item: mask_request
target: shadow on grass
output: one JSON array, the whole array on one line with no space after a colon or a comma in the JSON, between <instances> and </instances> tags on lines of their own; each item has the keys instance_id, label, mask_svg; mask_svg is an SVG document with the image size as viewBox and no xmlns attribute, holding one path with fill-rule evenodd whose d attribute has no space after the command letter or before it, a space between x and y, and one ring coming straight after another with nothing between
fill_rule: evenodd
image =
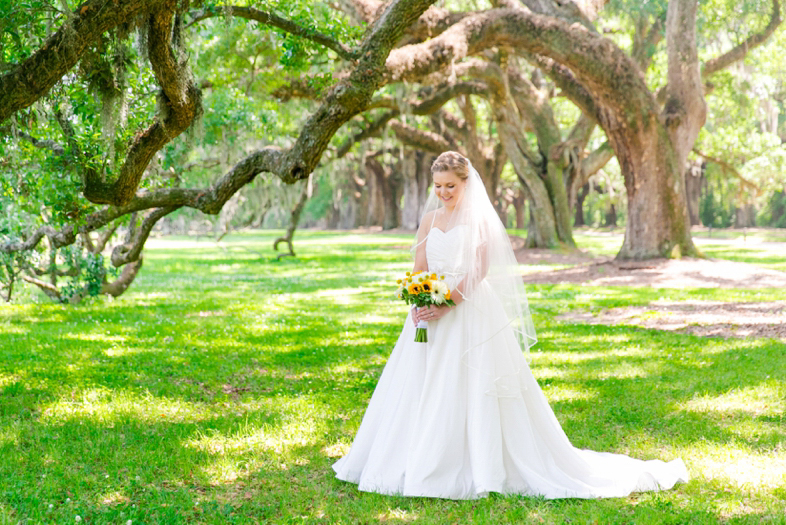
<instances>
[{"instance_id":1,"label":"shadow on grass","mask_svg":"<svg viewBox=\"0 0 786 525\"><path fill-rule=\"evenodd\" d=\"M264 261L219 256L145 274L139 291L126 300L68 309L55 305L0 316L0 436L0 504L13 509L15 521L72 522L78 513L87 523L258 523L379 522L466 523L575 522L577 517L600 523L713 523L726 518L703 494L709 489L729 496L723 502L744 500L748 492L732 486L712 487L697 481L663 495L650 494L605 501L556 501L495 495L481 502L452 502L359 493L355 486L335 480L329 467L354 434L405 315L380 311L391 269L403 265L400 255L349 245L296 265L272 265ZM595 305L646 302L659 297L660 291L596 290L537 287L535 303L541 344L532 369L546 391L591 391L591 400L565 396L551 404L576 446L624 453L630 444L652 441L661 446L690 447L699 440L766 451L784 440L782 418L772 413L695 411L685 404L699 396L719 397L734 389L768 387L768 377L783 381L782 350L776 343L709 340L642 329L555 324L550 313L582 301ZM754 423L757 435L744 435L729 428L729 420ZM675 299L716 294L689 290L670 294ZM353 287L373 290L342 302L346 290ZM741 519L753 523L768 516L756 510ZM269 290L282 290L290 296L272 297ZM259 302L240 296L259 292ZM187 287L174 286L176 274ZM384 310L396 312L386 301Z\"/></svg>"}]
</instances>

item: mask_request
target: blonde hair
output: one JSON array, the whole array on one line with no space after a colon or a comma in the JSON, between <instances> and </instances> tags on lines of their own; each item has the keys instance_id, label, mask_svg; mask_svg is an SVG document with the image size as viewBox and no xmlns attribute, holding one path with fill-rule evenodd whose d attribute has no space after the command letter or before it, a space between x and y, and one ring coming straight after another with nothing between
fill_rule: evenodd
<instances>
[{"instance_id":1,"label":"blonde hair","mask_svg":"<svg viewBox=\"0 0 786 525\"><path fill-rule=\"evenodd\" d=\"M433 174L437 172L453 172L460 180L466 180L469 175L469 160L455 151L446 151L439 155L432 165L431 168L431 173Z\"/></svg>"}]
</instances>

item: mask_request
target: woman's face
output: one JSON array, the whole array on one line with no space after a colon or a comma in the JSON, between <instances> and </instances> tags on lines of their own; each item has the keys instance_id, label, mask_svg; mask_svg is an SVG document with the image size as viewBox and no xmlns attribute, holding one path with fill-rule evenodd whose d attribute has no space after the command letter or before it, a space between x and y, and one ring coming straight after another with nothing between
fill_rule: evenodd
<instances>
[{"instance_id":1,"label":"woman's face","mask_svg":"<svg viewBox=\"0 0 786 525\"><path fill-rule=\"evenodd\" d=\"M433 181L436 195L443 203L447 209L452 210L461 199L466 185L466 180L463 180L451 171L433 172Z\"/></svg>"}]
</instances>

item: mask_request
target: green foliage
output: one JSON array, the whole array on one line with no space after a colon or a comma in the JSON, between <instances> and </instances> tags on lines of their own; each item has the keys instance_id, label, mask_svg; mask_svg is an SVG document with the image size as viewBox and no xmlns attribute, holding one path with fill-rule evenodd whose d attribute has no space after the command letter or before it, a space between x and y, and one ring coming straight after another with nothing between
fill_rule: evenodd
<instances>
[{"instance_id":1,"label":"green foliage","mask_svg":"<svg viewBox=\"0 0 786 525\"><path fill-rule=\"evenodd\" d=\"M66 271L72 275L59 289L62 297L61 301L67 303L75 296L85 293L89 297L96 297L100 295L104 280L108 277L116 277L119 273L116 268L109 266L103 255L88 252L78 245L66 247L60 250L59 254Z\"/></svg>"},{"instance_id":2,"label":"green foliage","mask_svg":"<svg viewBox=\"0 0 786 525\"><path fill-rule=\"evenodd\" d=\"M699 202L699 216L703 225L710 227L724 228L732 226L733 220L733 213L729 206L729 202L724 200L721 194L714 190L712 186L708 186L708 191L704 192Z\"/></svg>"},{"instance_id":3,"label":"green foliage","mask_svg":"<svg viewBox=\"0 0 786 525\"><path fill-rule=\"evenodd\" d=\"M351 442L407 310L393 298L391 280L410 268L409 235L341 235L317 232L301 233L297 261L273 263L271 242L280 232L229 237L224 249L188 238L153 240L148 248L147 269L131 292L114 301L100 300L72 309L57 305L21 304L0 309L0 521L40 523L89 523L337 523L414 522L428 524L583 523L694 524L783 522L785 486L782 478L783 402L786 392L781 343L767 340L706 338L636 328L560 323L555 316L574 307L591 311L668 300L770 301L782 298L779 290L666 289L564 285L531 286L529 295L539 336L531 367L570 439L576 446L649 458L684 458L694 480L669 491L602 500L556 500L496 495L474 502L386 496L360 492L353 485L335 480L330 466ZM606 252L614 253L622 237L601 237ZM599 238L579 235L577 240L584 249Z\"/></svg>"},{"instance_id":4,"label":"green foliage","mask_svg":"<svg viewBox=\"0 0 786 525\"><path fill-rule=\"evenodd\" d=\"M762 211L757 218L758 225L780 228L786 228L786 191L776 191L770 197Z\"/></svg>"}]
</instances>

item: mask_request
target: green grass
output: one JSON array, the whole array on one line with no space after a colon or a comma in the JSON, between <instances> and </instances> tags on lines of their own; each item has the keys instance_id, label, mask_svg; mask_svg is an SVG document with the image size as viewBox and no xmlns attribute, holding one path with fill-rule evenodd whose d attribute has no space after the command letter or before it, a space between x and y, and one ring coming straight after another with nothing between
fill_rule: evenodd
<instances>
[{"instance_id":1,"label":"green grass","mask_svg":"<svg viewBox=\"0 0 786 525\"><path fill-rule=\"evenodd\" d=\"M486 500L459 502L367 494L333 478L330 466L351 441L403 320L405 307L391 298L394 278L411 267L408 235L354 235L298 231L295 248L300 257L274 262L270 244L278 232L229 236L222 244L179 238L152 239L141 276L126 295L114 301L102 299L74 307L49 304L33 293L22 304L0 307L0 523L75 523L77 514L84 523L407 523L786 523L786 425L786 375L783 343L771 340L720 340L634 328L559 323L553 317L571 308L598 309L650 302L655 299L774 300L783 297L780 290L659 289L601 288L561 285L531 286L529 292L540 340L533 355L533 369L568 436L579 447L625 453L644 458L684 458L694 479L670 491L599 501L537 499L494 495Z\"/></svg>"},{"instance_id":2,"label":"green grass","mask_svg":"<svg viewBox=\"0 0 786 525\"><path fill-rule=\"evenodd\" d=\"M786 271L786 232L774 229L753 229L746 234L741 230L713 230L711 236L705 228L693 232L693 237L699 250L707 257L749 263L771 270ZM574 237L579 248L593 255L608 256L615 256L622 244L624 231L620 229L613 231L595 231L582 228L574 231Z\"/></svg>"}]
</instances>

